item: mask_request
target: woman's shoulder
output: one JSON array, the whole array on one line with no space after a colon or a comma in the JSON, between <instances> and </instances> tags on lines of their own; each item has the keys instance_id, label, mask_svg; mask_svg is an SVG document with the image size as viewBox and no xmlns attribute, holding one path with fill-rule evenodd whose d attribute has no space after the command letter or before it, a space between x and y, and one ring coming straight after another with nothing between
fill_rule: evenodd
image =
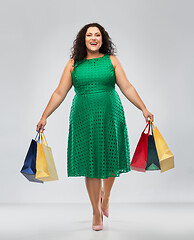
<instances>
[{"instance_id":1,"label":"woman's shoulder","mask_svg":"<svg viewBox=\"0 0 194 240\"><path fill-rule=\"evenodd\" d=\"M118 58L114 55L110 54L110 59L114 68L116 68L116 67L118 63Z\"/></svg>"},{"instance_id":2,"label":"woman's shoulder","mask_svg":"<svg viewBox=\"0 0 194 240\"><path fill-rule=\"evenodd\" d=\"M75 62L74 58L70 58L68 62L68 64L70 67L70 71L72 72L74 68Z\"/></svg>"},{"instance_id":3,"label":"woman's shoulder","mask_svg":"<svg viewBox=\"0 0 194 240\"><path fill-rule=\"evenodd\" d=\"M70 58L69 61L72 66L74 66L75 62L74 58Z\"/></svg>"}]
</instances>

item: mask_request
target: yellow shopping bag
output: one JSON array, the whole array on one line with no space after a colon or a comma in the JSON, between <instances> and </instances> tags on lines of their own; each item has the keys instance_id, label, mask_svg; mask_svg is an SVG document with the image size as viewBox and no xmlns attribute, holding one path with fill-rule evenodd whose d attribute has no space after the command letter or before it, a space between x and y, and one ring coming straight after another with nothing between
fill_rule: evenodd
<instances>
[{"instance_id":1,"label":"yellow shopping bag","mask_svg":"<svg viewBox=\"0 0 194 240\"><path fill-rule=\"evenodd\" d=\"M151 120L150 119L152 126L153 124L153 132L156 148L158 155L161 171L161 173L170 169L174 168L174 156L167 145L167 144L159 131L155 126Z\"/></svg>"},{"instance_id":2,"label":"yellow shopping bag","mask_svg":"<svg viewBox=\"0 0 194 240\"><path fill-rule=\"evenodd\" d=\"M58 180L58 177L54 161L51 149L48 145L46 139L44 133L40 132L40 142L37 142L37 146L36 165L36 173L35 178L36 178L45 182L46 181L51 181ZM47 145L45 145L45 141L46 143ZM44 136L44 140L43 138Z\"/></svg>"}]
</instances>

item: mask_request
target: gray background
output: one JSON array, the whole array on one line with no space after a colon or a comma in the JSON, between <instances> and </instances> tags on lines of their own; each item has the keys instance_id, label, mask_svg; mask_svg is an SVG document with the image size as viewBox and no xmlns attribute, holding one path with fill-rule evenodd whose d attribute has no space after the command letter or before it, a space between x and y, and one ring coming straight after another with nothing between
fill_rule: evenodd
<instances>
[{"instance_id":1,"label":"gray background","mask_svg":"<svg viewBox=\"0 0 194 240\"><path fill-rule=\"evenodd\" d=\"M71 202L89 202L83 177L67 177L66 157L70 107L75 93L73 87L57 110L47 119L45 134L48 143L52 150L60 181L47 182L42 184L28 182L20 172L23 163L32 138L36 136L36 126L53 92L57 86L70 54L70 49L79 30L86 24L96 21L104 27L117 47L118 52L117 56L121 63L129 80L134 86L150 112L154 114L154 123L158 128L175 157L175 168L163 173L159 171L142 173L134 171L122 174L116 179L112 190L111 202L194 202L194 189L193 136L194 132L193 123L193 109L194 41L194 32L193 1L158 0L154 1L128 1L72 1L23 1L1 1L0 16L1 31L0 46L0 70L1 90L0 96L1 108L1 149L0 203ZM131 160L138 141L146 123L141 111L128 100L116 85L117 91L121 99L125 112L130 144Z\"/></svg>"}]
</instances>

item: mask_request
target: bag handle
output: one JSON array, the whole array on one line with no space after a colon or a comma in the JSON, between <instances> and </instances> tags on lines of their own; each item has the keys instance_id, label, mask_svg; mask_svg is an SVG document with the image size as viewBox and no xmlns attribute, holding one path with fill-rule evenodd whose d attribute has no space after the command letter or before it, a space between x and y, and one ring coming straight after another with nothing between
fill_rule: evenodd
<instances>
[{"instance_id":1,"label":"bag handle","mask_svg":"<svg viewBox=\"0 0 194 240\"><path fill-rule=\"evenodd\" d=\"M149 125L148 131L148 135L150 131L150 121L148 121L148 122L142 133L144 133L144 132L148 125Z\"/></svg>"},{"instance_id":2,"label":"bag handle","mask_svg":"<svg viewBox=\"0 0 194 240\"><path fill-rule=\"evenodd\" d=\"M153 122L150 120L151 130L153 136L153 125L152 127Z\"/></svg>"},{"instance_id":3,"label":"bag handle","mask_svg":"<svg viewBox=\"0 0 194 240\"><path fill-rule=\"evenodd\" d=\"M47 148L48 147L48 143L47 143L46 138L44 134L44 132L40 132L40 145L41 143L41 138L43 140L43 144L46 145L47 144ZM46 141L46 144L45 143Z\"/></svg>"},{"instance_id":4,"label":"bag handle","mask_svg":"<svg viewBox=\"0 0 194 240\"><path fill-rule=\"evenodd\" d=\"M42 134L44 138L47 145L48 148L48 142L47 144L46 138L44 134L44 131Z\"/></svg>"},{"instance_id":5,"label":"bag handle","mask_svg":"<svg viewBox=\"0 0 194 240\"><path fill-rule=\"evenodd\" d=\"M39 135L38 138L37 142L38 141L39 143L40 135L40 128L36 135L34 140L36 141L37 135Z\"/></svg>"},{"instance_id":6,"label":"bag handle","mask_svg":"<svg viewBox=\"0 0 194 240\"><path fill-rule=\"evenodd\" d=\"M150 118L151 125L153 125L154 129L156 128L154 124Z\"/></svg>"}]
</instances>

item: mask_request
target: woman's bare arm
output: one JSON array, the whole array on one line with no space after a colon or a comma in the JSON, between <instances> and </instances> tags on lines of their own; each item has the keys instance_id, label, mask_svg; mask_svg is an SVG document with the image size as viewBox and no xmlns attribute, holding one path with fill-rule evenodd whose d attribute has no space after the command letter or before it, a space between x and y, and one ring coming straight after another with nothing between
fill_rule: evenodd
<instances>
[{"instance_id":1,"label":"woman's bare arm","mask_svg":"<svg viewBox=\"0 0 194 240\"><path fill-rule=\"evenodd\" d=\"M71 89L72 85L72 79L71 75L72 71L72 60L70 59L67 63L64 70L60 80L59 84L53 93L41 117L47 119L59 106L62 103L66 96L69 90Z\"/></svg>"},{"instance_id":2,"label":"woman's bare arm","mask_svg":"<svg viewBox=\"0 0 194 240\"><path fill-rule=\"evenodd\" d=\"M136 90L132 84L128 80L123 68L122 67L119 61L116 56L111 55L110 57L114 68L115 70L116 83L122 92L131 103L132 103L143 112L144 118L145 116L146 121L148 121L148 116L153 122L153 114L148 111L144 103L138 94Z\"/></svg>"},{"instance_id":3,"label":"woman's bare arm","mask_svg":"<svg viewBox=\"0 0 194 240\"><path fill-rule=\"evenodd\" d=\"M146 109L146 107L145 105L138 94L136 90L133 86L128 80L123 68L122 67L117 57L115 56L111 56L111 60L112 60L115 71L116 83L122 92L131 103L132 103L138 108L143 111L143 109Z\"/></svg>"}]
</instances>

